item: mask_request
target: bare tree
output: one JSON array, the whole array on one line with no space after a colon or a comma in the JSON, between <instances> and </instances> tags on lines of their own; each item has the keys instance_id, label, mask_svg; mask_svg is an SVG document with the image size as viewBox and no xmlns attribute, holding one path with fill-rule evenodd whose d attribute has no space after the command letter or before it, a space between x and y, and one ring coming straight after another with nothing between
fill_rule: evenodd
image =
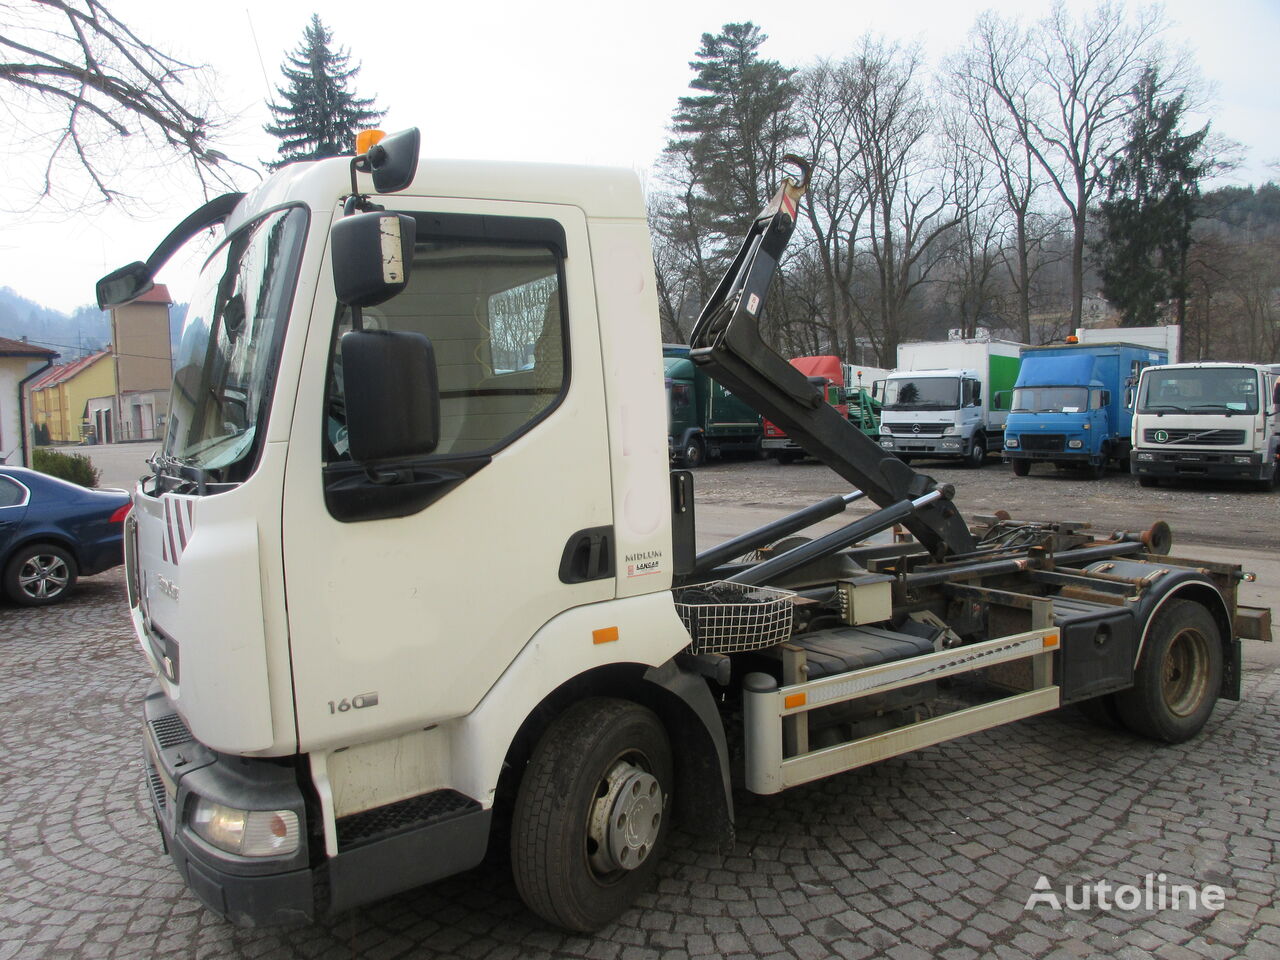
<instances>
[{"instance_id":1,"label":"bare tree","mask_svg":"<svg viewBox=\"0 0 1280 960\"><path fill-rule=\"evenodd\" d=\"M90 178L89 194L104 203L115 202L125 197L118 185L115 165L120 162L119 139L140 133L146 142L185 157L204 186L229 184L228 159L210 145L216 126L209 104L187 83L197 81L202 69L181 61L152 46L108 10L101 0L6 0L0 3L0 49L4 53L0 77L16 95L5 98L10 115L49 147L40 184L36 188L38 202L66 189L58 181L60 171L75 167ZM135 166L149 151L134 147L127 162ZM31 151L32 143L25 142L22 150Z\"/></svg>"},{"instance_id":2,"label":"bare tree","mask_svg":"<svg viewBox=\"0 0 1280 960\"><path fill-rule=\"evenodd\" d=\"M993 97L1067 209L1072 225L1072 254L1071 325L1079 326L1083 298L1085 237L1089 205L1111 159L1124 143L1128 118L1134 107L1129 93L1148 64L1161 57L1157 42L1165 23L1159 8L1146 8L1130 21L1123 4L1106 0L1080 20L1074 20L1060 0L1049 16L1027 31L990 13L980 18L975 39L977 49L966 73L981 86L973 94L981 99ZM1186 76L1176 71L1171 83L1183 82Z\"/></svg>"},{"instance_id":3,"label":"bare tree","mask_svg":"<svg viewBox=\"0 0 1280 960\"><path fill-rule=\"evenodd\" d=\"M856 177L864 184L868 199L866 253L874 269L874 292L871 298L855 299L882 365L892 366L896 361L897 344L909 336L909 299L941 260L938 239L963 219L964 211L958 208L954 179L938 161L934 148L935 116L918 78L922 65L919 50L885 43L867 35L849 65L865 95L854 103L852 126L859 148Z\"/></svg>"}]
</instances>

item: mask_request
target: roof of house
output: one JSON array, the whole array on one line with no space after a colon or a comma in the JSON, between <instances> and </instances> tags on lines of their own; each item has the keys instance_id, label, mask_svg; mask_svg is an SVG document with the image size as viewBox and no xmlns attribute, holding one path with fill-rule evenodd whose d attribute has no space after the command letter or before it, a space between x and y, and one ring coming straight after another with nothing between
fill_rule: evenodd
<instances>
[{"instance_id":1,"label":"roof of house","mask_svg":"<svg viewBox=\"0 0 1280 960\"><path fill-rule=\"evenodd\" d=\"M162 284L157 284L145 293L135 299L130 303L151 303L172 304L173 302L166 285Z\"/></svg>"},{"instance_id":2,"label":"roof of house","mask_svg":"<svg viewBox=\"0 0 1280 960\"><path fill-rule=\"evenodd\" d=\"M38 390L67 381L99 360L111 355L110 349L105 349L74 361L52 367L42 376L30 384L30 390Z\"/></svg>"},{"instance_id":3,"label":"roof of house","mask_svg":"<svg viewBox=\"0 0 1280 960\"><path fill-rule=\"evenodd\" d=\"M0 357L54 358L60 355L56 351L25 342L0 337Z\"/></svg>"}]
</instances>

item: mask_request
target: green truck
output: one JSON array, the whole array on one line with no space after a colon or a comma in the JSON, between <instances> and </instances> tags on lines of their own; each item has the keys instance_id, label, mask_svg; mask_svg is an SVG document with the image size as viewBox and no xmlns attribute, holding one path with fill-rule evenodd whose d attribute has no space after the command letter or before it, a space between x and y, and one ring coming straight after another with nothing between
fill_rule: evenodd
<instances>
[{"instance_id":1,"label":"green truck","mask_svg":"<svg viewBox=\"0 0 1280 960\"><path fill-rule=\"evenodd\" d=\"M709 377L688 358L689 347L682 345L663 345L668 420L668 444L672 460L685 467L699 467L708 457L718 457L727 451L756 456L760 455L762 434L760 416L755 410Z\"/></svg>"}]
</instances>

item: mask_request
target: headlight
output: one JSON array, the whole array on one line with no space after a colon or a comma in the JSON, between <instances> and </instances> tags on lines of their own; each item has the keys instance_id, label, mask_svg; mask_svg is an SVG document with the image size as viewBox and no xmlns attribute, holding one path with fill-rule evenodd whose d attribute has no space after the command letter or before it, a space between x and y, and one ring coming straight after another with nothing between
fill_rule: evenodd
<instances>
[{"instance_id":1,"label":"headlight","mask_svg":"<svg viewBox=\"0 0 1280 960\"><path fill-rule=\"evenodd\" d=\"M941 434L945 436L954 435L957 433L957 427L954 425L948 425L943 427Z\"/></svg>"},{"instance_id":2,"label":"headlight","mask_svg":"<svg viewBox=\"0 0 1280 960\"><path fill-rule=\"evenodd\" d=\"M1019 449L1019 439L1016 437L1011 437L1006 439L1005 447L1012 449Z\"/></svg>"},{"instance_id":3,"label":"headlight","mask_svg":"<svg viewBox=\"0 0 1280 960\"><path fill-rule=\"evenodd\" d=\"M198 798L191 817L191 828L202 838L214 846L227 852L249 857L259 857L287 855L297 851L299 843L299 827L297 814L291 810L245 811L222 805L204 798Z\"/></svg>"},{"instance_id":4,"label":"headlight","mask_svg":"<svg viewBox=\"0 0 1280 960\"><path fill-rule=\"evenodd\" d=\"M1068 441L1068 447L1072 449L1080 449L1083 445L1083 441L1079 439L1073 439Z\"/></svg>"}]
</instances>

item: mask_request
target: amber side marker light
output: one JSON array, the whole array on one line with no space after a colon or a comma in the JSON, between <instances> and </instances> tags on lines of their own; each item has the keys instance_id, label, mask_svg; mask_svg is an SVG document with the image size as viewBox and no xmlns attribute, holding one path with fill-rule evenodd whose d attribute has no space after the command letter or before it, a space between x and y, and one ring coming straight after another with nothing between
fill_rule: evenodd
<instances>
[{"instance_id":1,"label":"amber side marker light","mask_svg":"<svg viewBox=\"0 0 1280 960\"><path fill-rule=\"evenodd\" d=\"M1059 635L1050 635L1043 638L1043 644L1044 648L1053 648L1059 645Z\"/></svg>"},{"instance_id":2,"label":"amber side marker light","mask_svg":"<svg viewBox=\"0 0 1280 960\"><path fill-rule=\"evenodd\" d=\"M370 148L382 140L386 135L384 131L377 129L361 130L357 133L355 143L355 152L356 156L361 156L367 153Z\"/></svg>"},{"instance_id":3,"label":"amber side marker light","mask_svg":"<svg viewBox=\"0 0 1280 960\"><path fill-rule=\"evenodd\" d=\"M619 631L617 627L611 627L594 630L592 634L593 644L597 645L606 643L615 642L619 639Z\"/></svg>"},{"instance_id":4,"label":"amber side marker light","mask_svg":"<svg viewBox=\"0 0 1280 960\"><path fill-rule=\"evenodd\" d=\"M807 696L804 692L787 695L784 699L784 708L791 709L804 706L807 702Z\"/></svg>"}]
</instances>

